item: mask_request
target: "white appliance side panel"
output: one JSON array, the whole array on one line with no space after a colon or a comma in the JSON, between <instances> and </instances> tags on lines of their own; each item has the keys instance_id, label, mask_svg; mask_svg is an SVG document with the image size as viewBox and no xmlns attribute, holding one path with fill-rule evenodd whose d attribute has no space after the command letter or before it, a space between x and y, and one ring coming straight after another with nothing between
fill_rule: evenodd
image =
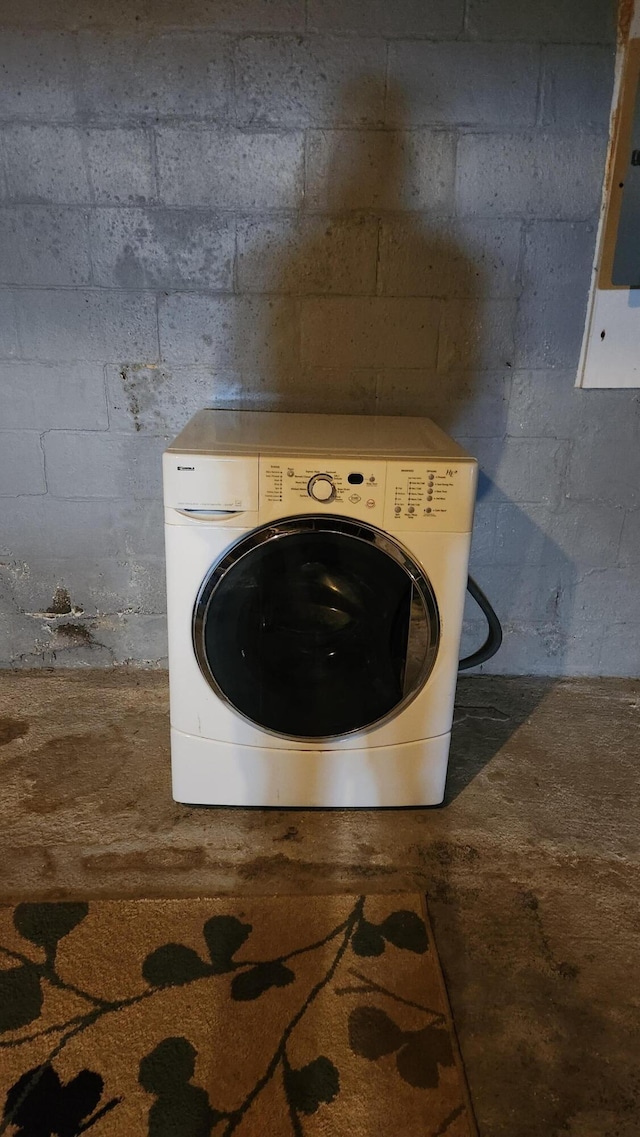
<instances>
[{"instance_id":1,"label":"white appliance side panel","mask_svg":"<svg viewBox=\"0 0 640 1137\"><path fill-rule=\"evenodd\" d=\"M192 620L195 601L201 584L208 570L228 548L246 533L245 529L231 529L227 526L185 520L180 524L165 524L165 534L170 702L171 723L198 734L205 733L214 738L219 714L224 707L205 680L197 663L192 642Z\"/></svg>"},{"instance_id":2,"label":"white appliance side panel","mask_svg":"<svg viewBox=\"0 0 640 1137\"><path fill-rule=\"evenodd\" d=\"M306 808L317 807L369 808L437 805L443 801L450 739L450 734L400 746L344 751L304 751L230 745L171 730L173 796L175 800L188 804Z\"/></svg>"},{"instance_id":3,"label":"white appliance side panel","mask_svg":"<svg viewBox=\"0 0 640 1137\"><path fill-rule=\"evenodd\" d=\"M313 750L317 744L276 737L252 725L221 700L208 685L199 668L192 646L192 619L195 600L206 572L227 548L246 532L200 523L165 526L167 569L171 719L172 727L189 734L236 744L284 749ZM405 546L425 568L434 589L440 613L441 641L435 665L427 684L407 708L384 725L350 735L327 744L333 749L343 750L389 746L447 733L451 727L471 534L402 534Z\"/></svg>"}]
</instances>

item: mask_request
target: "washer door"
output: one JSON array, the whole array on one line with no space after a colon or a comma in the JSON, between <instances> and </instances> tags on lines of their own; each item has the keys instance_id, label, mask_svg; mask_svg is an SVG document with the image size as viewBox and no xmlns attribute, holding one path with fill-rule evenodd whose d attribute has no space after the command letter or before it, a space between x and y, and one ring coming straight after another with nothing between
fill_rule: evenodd
<instances>
[{"instance_id":1,"label":"washer door","mask_svg":"<svg viewBox=\"0 0 640 1137\"><path fill-rule=\"evenodd\" d=\"M439 638L439 618L434 593L424 572L396 542L374 528L340 518L305 516L267 525L242 538L207 574L194 607L193 645L203 674L215 691L248 721L265 730L289 738L312 740L340 736L377 724L407 704L423 686L435 662Z\"/></svg>"}]
</instances>

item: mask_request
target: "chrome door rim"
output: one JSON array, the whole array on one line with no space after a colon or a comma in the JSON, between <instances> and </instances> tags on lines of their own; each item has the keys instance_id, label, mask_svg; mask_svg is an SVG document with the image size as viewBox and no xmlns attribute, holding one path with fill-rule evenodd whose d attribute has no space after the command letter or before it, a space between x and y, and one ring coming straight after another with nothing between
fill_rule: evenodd
<instances>
[{"instance_id":1,"label":"chrome door rim","mask_svg":"<svg viewBox=\"0 0 640 1137\"><path fill-rule=\"evenodd\" d=\"M259 527L237 540L207 572L196 597L192 621L192 642L201 673L220 700L254 728L272 736L307 743L320 743L376 729L391 720L404 710L420 693L432 672L439 648L441 627L438 606L431 582L414 558L396 539L367 523L361 523L339 516L310 514L285 518ZM227 573L260 546L293 535L313 532L344 535L376 547L396 561L411 579L413 588L411 607L418 596L430 633L420 666L403 698L389 711L373 722L338 734L305 736L275 730L258 723L235 705L219 685L209 665L205 649L204 634L209 608L217 588ZM410 616L409 640L411 636L411 620ZM410 653L407 641L407 658Z\"/></svg>"}]
</instances>

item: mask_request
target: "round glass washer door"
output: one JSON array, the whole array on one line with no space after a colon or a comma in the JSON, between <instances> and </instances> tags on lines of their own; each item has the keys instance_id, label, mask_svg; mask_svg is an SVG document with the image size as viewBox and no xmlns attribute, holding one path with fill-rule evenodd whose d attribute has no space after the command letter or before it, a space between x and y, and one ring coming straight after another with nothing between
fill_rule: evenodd
<instances>
[{"instance_id":1,"label":"round glass washer door","mask_svg":"<svg viewBox=\"0 0 640 1137\"><path fill-rule=\"evenodd\" d=\"M267 524L239 540L207 573L197 598L193 618L193 645L204 677L218 695L253 725L278 735L307 741L337 737L377 725L400 710L422 689L436 660L440 631L438 609L431 585L423 570L399 544L374 527L331 516L305 516Z\"/></svg>"}]
</instances>

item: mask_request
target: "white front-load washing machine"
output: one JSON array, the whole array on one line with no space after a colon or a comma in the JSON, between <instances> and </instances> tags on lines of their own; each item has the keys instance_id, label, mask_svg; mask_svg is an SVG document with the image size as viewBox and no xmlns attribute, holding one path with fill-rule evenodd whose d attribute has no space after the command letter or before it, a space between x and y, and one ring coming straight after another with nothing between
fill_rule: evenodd
<instances>
[{"instance_id":1,"label":"white front-load washing machine","mask_svg":"<svg viewBox=\"0 0 640 1137\"><path fill-rule=\"evenodd\" d=\"M444 795L477 475L477 462L427 418L315 415L208 409L197 413L163 455L173 796L184 803L287 807L364 807L438 804Z\"/></svg>"}]
</instances>

